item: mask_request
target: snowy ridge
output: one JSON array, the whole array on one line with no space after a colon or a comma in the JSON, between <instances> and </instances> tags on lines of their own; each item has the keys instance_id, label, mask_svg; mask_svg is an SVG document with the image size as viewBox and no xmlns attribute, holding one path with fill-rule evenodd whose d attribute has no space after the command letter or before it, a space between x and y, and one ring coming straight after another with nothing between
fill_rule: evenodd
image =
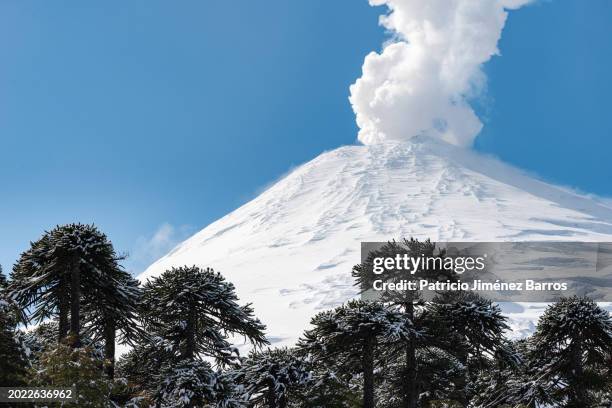
<instances>
[{"instance_id":1,"label":"snowy ridge","mask_svg":"<svg viewBox=\"0 0 612 408\"><path fill-rule=\"evenodd\" d=\"M208 226L178 246L139 276L141 280L158 275L172 266L191 265L210 266L221 272L235 285L242 302L252 302L256 313L267 326L270 340L276 345L293 343L307 326L311 317L319 311L336 306L357 294L350 273L352 266L359 262L360 241L382 241L407 237L445 241L506 241L525 240L612 241L612 208L608 203L539 181L493 158L427 138L417 138L408 143L342 147L325 153L296 169L252 201ZM504 305L516 337L528 333L542 308L531 305Z\"/></svg>"}]
</instances>

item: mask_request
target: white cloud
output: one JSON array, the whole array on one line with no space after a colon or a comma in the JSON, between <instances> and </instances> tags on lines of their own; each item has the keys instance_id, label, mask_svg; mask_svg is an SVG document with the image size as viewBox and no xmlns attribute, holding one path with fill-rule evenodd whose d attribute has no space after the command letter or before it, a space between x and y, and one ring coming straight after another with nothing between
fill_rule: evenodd
<instances>
[{"instance_id":1,"label":"white cloud","mask_svg":"<svg viewBox=\"0 0 612 408\"><path fill-rule=\"evenodd\" d=\"M369 0L372 6L388 6L389 13L381 17L381 24L391 32L393 38L380 53L373 52L366 56L362 69L362 75L350 89L350 100L360 129L358 137L363 144L372 144L390 140L400 140L422 135L437 137L459 146L470 146L483 125L468 102L470 98L479 95L486 85L486 79L481 66L499 52L497 45L507 18L507 9L517 9L530 0Z\"/></svg>"},{"instance_id":2,"label":"white cloud","mask_svg":"<svg viewBox=\"0 0 612 408\"><path fill-rule=\"evenodd\" d=\"M135 275L145 270L151 264L172 250L177 245L193 234L194 230L191 226L184 226L176 227L168 223L162 223L151 236L141 236L136 241L134 247L125 263L127 269Z\"/></svg>"}]
</instances>

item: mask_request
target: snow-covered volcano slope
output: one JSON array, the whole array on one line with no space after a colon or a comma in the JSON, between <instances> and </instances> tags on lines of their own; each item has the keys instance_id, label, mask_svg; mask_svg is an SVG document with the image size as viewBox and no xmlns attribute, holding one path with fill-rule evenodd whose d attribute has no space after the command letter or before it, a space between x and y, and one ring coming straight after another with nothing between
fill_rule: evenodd
<instances>
[{"instance_id":1,"label":"snow-covered volcano slope","mask_svg":"<svg viewBox=\"0 0 612 408\"><path fill-rule=\"evenodd\" d=\"M422 138L403 144L342 147L323 154L293 171L255 199L205 228L149 267L139 278L144 280L174 266L188 265L213 266L235 284L242 302L253 302L257 314L268 327L269 338L276 343L290 344L298 337L316 312L335 306L356 295L350 273L352 266L360 261L360 241L380 241L408 237L446 241L576 240L595 241L612 241L612 208L591 198L536 180L494 159L440 142ZM508 305L506 309L517 334L530 329L539 310L528 305Z\"/></svg>"}]
</instances>

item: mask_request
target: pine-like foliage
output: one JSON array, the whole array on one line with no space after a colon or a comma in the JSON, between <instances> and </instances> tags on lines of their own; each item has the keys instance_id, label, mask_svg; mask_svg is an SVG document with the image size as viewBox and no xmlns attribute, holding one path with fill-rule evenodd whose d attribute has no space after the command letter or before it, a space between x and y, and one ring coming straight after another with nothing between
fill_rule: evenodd
<instances>
[{"instance_id":1,"label":"pine-like foliage","mask_svg":"<svg viewBox=\"0 0 612 408\"><path fill-rule=\"evenodd\" d=\"M0 267L0 384L3 386L15 386L24 385L26 377L26 368L27 366L25 350L22 344L21 338L16 330L16 325L19 313L17 306L7 297L6 288L6 280Z\"/></svg>"},{"instance_id":2,"label":"pine-like foliage","mask_svg":"<svg viewBox=\"0 0 612 408\"><path fill-rule=\"evenodd\" d=\"M39 360L41 355L44 351L49 349L57 344L58 334L58 325L56 321L51 321L40 324L32 330L22 333L22 341L27 352L29 365L37 369L39 366Z\"/></svg>"},{"instance_id":3,"label":"pine-like foliage","mask_svg":"<svg viewBox=\"0 0 612 408\"><path fill-rule=\"evenodd\" d=\"M209 363L198 360L186 360L164 367L159 376L159 386L156 393L157 406L161 408L189 408L194 407L243 408L245 403L243 392L230 378L219 372L213 371Z\"/></svg>"},{"instance_id":4,"label":"pine-like foliage","mask_svg":"<svg viewBox=\"0 0 612 408\"><path fill-rule=\"evenodd\" d=\"M113 322L120 335L116 338L120 344L133 344L144 334L139 325L139 305L142 295L139 281L131 277L129 273L118 267L110 272L109 279L104 287L94 288L84 307L84 320L87 332L91 334L93 339L104 339L109 323Z\"/></svg>"},{"instance_id":5,"label":"pine-like foliage","mask_svg":"<svg viewBox=\"0 0 612 408\"><path fill-rule=\"evenodd\" d=\"M609 313L588 298L573 297L562 299L549 307L539 321L534 335L512 345L519 358L519 364L507 364L503 358L497 368L482 372L476 384L477 394L473 401L475 407L490 408L502 406L549 406L573 408L600 407L605 405L612 387L612 323Z\"/></svg>"},{"instance_id":6,"label":"pine-like foliage","mask_svg":"<svg viewBox=\"0 0 612 408\"><path fill-rule=\"evenodd\" d=\"M76 399L66 403L49 403L49 407L83 407L110 408L115 406L111 401L114 385L103 373L103 360L100 351L90 346L74 348L72 339L66 338L61 342L52 346L40 355L39 369L33 370L33 378L30 383L31 386L48 387L64 387L68 385L77 388Z\"/></svg>"},{"instance_id":7,"label":"pine-like foliage","mask_svg":"<svg viewBox=\"0 0 612 408\"><path fill-rule=\"evenodd\" d=\"M159 378L153 374L161 372L164 366L170 364L177 359L173 349L173 344L157 336L152 336L145 339L121 357L117 363L117 373L118 377L126 379L128 387L133 390L133 394L148 397L152 397L156 390Z\"/></svg>"},{"instance_id":8,"label":"pine-like foliage","mask_svg":"<svg viewBox=\"0 0 612 408\"><path fill-rule=\"evenodd\" d=\"M584 407L596 403L594 393L610 388L612 384L612 320L610 314L588 298L573 297L562 299L549 307L540 319L532 340L533 346L530 359L537 368L536 377L545 378L556 384L558 399L567 407Z\"/></svg>"},{"instance_id":9,"label":"pine-like foliage","mask_svg":"<svg viewBox=\"0 0 612 408\"><path fill-rule=\"evenodd\" d=\"M40 322L46 319L57 317L59 322L59 338L66 337L69 323L73 338L78 345L81 328L80 307L83 299L93 299L94 291L112 285L112 276L117 266L118 257L110 241L94 225L69 224L57 227L46 233L37 241L33 242L28 250L23 253L13 270L10 288L11 297L16 300L20 307L31 312L26 321Z\"/></svg>"},{"instance_id":10,"label":"pine-like foliage","mask_svg":"<svg viewBox=\"0 0 612 408\"><path fill-rule=\"evenodd\" d=\"M397 256L437 258L442 259L447 255L445 250L438 248L436 244L428 240L422 241L412 238L399 241L390 241L379 249L370 252L364 262L353 267L352 274L362 293L372 289L373 280L382 279L386 282L400 282L404 280L426 280L431 281L454 280L458 277L454 271L446 268L443 262L435 263L428 268L422 267L409 273L401 269L385 269L384 275L373 274L374 258L393 258ZM418 384L417 348L423 346L430 346L414 336L409 336L406 340L397 345L402 348L404 369L397 371L404 377L399 381L395 382L401 387L398 391L402 400L402 408L416 408L420 392ZM419 318L423 303L419 291L382 291L378 293L380 300L400 307L404 314L406 319L412 322L416 331L422 331L422 325Z\"/></svg>"},{"instance_id":11,"label":"pine-like foliage","mask_svg":"<svg viewBox=\"0 0 612 408\"><path fill-rule=\"evenodd\" d=\"M428 407L438 402L444 401L450 404L453 400L458 404L460 390L456 389L459 380L465 376L465 367L454 355L443 349L433 346L418 348L416 353L418 390L420 390L417 401L420 407ZM382 380L377 390L380 397L377 403L377 408L401 408L405 402L403 396L398 390L402 389L406 368L401 359L394 358L391 354L384 360L385 364L380 367Z\"/></svg>"},{"instance_id":12,"label":"pine-like foliage","mask_svg":"<svg viewBox=\"0 0 612 408\"><path fill-rule=\"evenodd\" d=\"M1 264L0 267L0 291L6 288L8 284L8 283L6 276L3 274L3 270Z\"/></svg>"},{"instance_id":13,"label":"pine-like foliage","mask_svg":"<svg viewBox=\"0 0 612 408\"><path fill-rule=\"evenodd\" d=\"M289 397L293 390L305 385L313 379L309 366L305 360L297 355L295 351L285 348L251 352L242 366L237 372L236 381L244 385L250 404L255 407L283 408L287 407Z\"/></svg>"},{"instance_id":14,"label":"pine-like foliage","mask_svg":"<svg viewBox=\"0 0 612 408\"><path fill-rule=\"evenodd\" d=\"M291 391L290 401L288 406L292 408L353 408L361 406L363 398L362 395L362 378L357 374L349 376L345 375L337 375L337 366L331 361L320 361L316 364L311 364L311 380Z\"/></svg>"},{"instance_id":15,"label":"pine-like foliage","mask_svg":"<svg viewBox=\"0 0 612 408\"><path fill-rule=\"evenodd\" d=\"M139 305L142 295L142 291L139 281L131 277L131 275L116 265L108 271L108 277L105 281L105 285L93 289L84 303L84 324L87 335L96 340L103 340L105 347L105 357L108 361L107 374L112 378L114 374L115 343L135 345L145 334L141 327L139 316ZM120 336L116 336L118 330Z\"/></svg>"},{"instance_id":16,"label":"pine-like foliage","mask_svg":"<svg viewBox=\"0 0 612 408\"><path fill-rule=\"evenodd\" d=\"M346 304L330 311L320 313L311 320L312 330L307 330L298 345L310 354L315 361L332 359L338 362L339 367L348 373L357 371L363 373L364 408L374 408L374 367L377 346L382 348L413 336L418 336L422 334L415 331L410 320L406 319L403 313L394 308L385 306L381 303L358 301L351 301Z\"/></svg>"},{"instance_id":17,"label":"pine-like foliage","mask_svg":"<svg viewBox=\"0 0 612 408\"><path fill-rule=\"evenodd\" d=\"M28 331L20 333L21 340L28 357L28 361L30 366L37 370L43 369L41 366L40 358L42 354L56 347L58 335L59 326L57 321L47 321ZM81 332L81 343L82 347L87 347L93 351L93 355L99 360L101 365L104 358L104 347L102 343L94 340L86 333Z\"/></svg>"},{"instance_id":18,"label":"pine-like foliage","mask_svg":"<svg viewBox=\"0 0 612 408\"><path fill-rule=\"evenodd\" d=\"M264 335L265 326L254 316L254 311L250 304L239 306L234 285L226 281L222 275L210 269L204 269L193 267L174 268L147 282L144 287L142 312L146 330L170 342L178 359L192 359L198 357L212 357L221 365L229 364L238 362L238 354L229 341L229 335L242 336L257 347L268 343Z\"/></svg>"},{"instance_id":19,"label":"pine-like foliage","mask_svg":"<svg viewBox=\"0 0 612 408\"><path fill-rule=\"evenodd\" d=\"M510 329L506 322L507 318L503 316L500 307L489 300L473 292L448 292L443 295L439 296L432 302L428 304L428 310L433 319L448 330L448 334L453 336L453 341L457 342L466 348L466 352L474 359L479 360L487 355L491 357L505 344L503 333Z\"/></svg>"},{"instance_id":20,"label":"pine-like foliage","mask_svg":"<svg viewBox=\"0 0 612 408\"><path fill-rule=\"evenodd\" d=\"M532 407L537 406L546 407L559 406L559 402L554 395L555 382L537 375L537 368L529 361L529 357L533 352L531 338L519 340L513 343L508 343L502 350L511 350L508 354L499 353L495 356L494 363L486 369L480 371L477 379L474 384L475 395L470 406L481 408L514 407Z\"/></svg>"},{"instance_id":21,"label":"pine-like foliage","mask_svg":"<svg viewBox=\"0 0 612 408\"><path fill-rule=\"evenodd\" d=\"M457 387L455 397L464 404L468 403L474 394L472 386L480 371L484 370L495 355L507 355L507 351L502 350L507 344L504 337L504 332L510 328L506 323L506 317L502 315L500 308L489 300L473 292L448 292L437 297L427 305L426 319L432 341L439 347L454 355L465 368L463 378L456 378Z\"/></svg>"}]
</instances>

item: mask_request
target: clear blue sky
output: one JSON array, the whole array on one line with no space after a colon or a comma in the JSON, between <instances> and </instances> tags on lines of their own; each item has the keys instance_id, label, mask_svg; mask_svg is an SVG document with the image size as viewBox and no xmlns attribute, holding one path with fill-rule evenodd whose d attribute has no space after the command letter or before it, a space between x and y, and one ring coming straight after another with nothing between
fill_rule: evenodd
<instances>
[{"instance_id":1,"label":"clear blue sky","mask_svg":"<svg viewBox=\"0 0 612 408\"><path fill-rule=\"evenodd\" d=\"M137 272L176 242L252 198L258 191L292 167L340 145L355 143L357 130L348 100L348 87L359 75L364 55L379 48L386 35L376 22L382 10L369 7L366 0L342 1L188 1L176 2L145 0L92 2L0 0L0 262L7 271L22 250L44 230L71 221L94 222L109 235L119 250L134 254L126 266ZM503 56L488 63L489 90L478 109L486 125L475 146L552 181L612 197L612 161L607 157L612 149L612 119L610 99L612 92L612 3L608 0L553 0L512 12L500 43Z\"/></svg>"}]
</instances>

